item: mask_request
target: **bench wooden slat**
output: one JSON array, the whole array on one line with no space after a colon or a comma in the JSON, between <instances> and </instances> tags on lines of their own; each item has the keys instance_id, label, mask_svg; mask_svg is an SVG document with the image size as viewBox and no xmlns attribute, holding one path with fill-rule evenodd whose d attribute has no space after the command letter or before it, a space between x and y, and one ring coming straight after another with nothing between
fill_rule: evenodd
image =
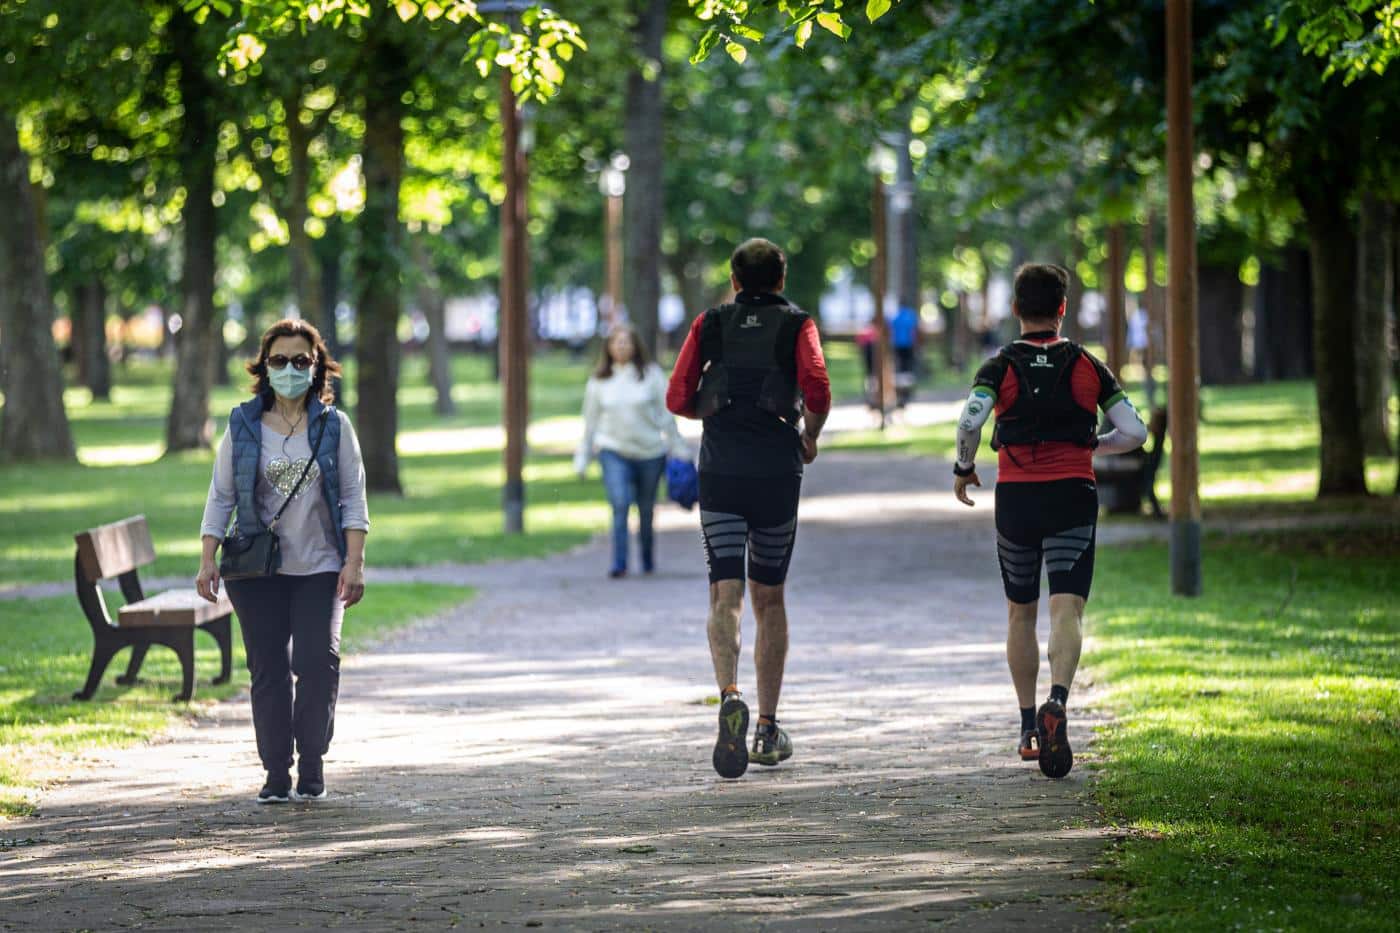
<instances>
[{"instance_id":1,"label":"bench wooden slat","mask_svg":"<svg viewBox=\"0 0 1400 933\"><path fill-rule=\"evenodd\" d=\"M210 603L201 598L195 589L166 591L150 598L121 607L116 621L117 627L156 626L195 626L221 617L232 612L232 607L225 594L221 591L218 603Z\"/></svg>"},{"instance_id":2,"label":"bench wooden slat","mask_svg":"<svg viewBox=\"0 0 1400 933\"><path fill-rule=\"evenodd\" d=\"M95 581L112 578L154 562L156 558L153 544L145 517L141 515L87 530L75 535L81 567L90 580Z\"/></svg>"}]
</instances>

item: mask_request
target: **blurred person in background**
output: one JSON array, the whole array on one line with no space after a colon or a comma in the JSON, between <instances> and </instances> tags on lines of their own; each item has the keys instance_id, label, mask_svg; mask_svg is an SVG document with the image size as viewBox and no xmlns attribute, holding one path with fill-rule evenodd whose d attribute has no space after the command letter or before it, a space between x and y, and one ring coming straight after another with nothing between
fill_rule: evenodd
<instances>
[{"instance_id":1,"label":"blurred person in background","mask_svg":"<svg viewBox=\"0 0 1400 933\"><path fill-rule=\"evenodd\" d=\"M662 370L648 359L645 347L632 327L618 326L607 336L597 368L586 384L583 408L584 430L574 458L574 470L582 478L595 454L601 466L604 490L613 513L610 578L623 578L629 567L629 512L635 504L639 520L640 567L646 575L655 571L653 515L659 482L665 469L667 455L688 460L691 454L665 404L666 378Z\"/></svg>"}]
</instances>

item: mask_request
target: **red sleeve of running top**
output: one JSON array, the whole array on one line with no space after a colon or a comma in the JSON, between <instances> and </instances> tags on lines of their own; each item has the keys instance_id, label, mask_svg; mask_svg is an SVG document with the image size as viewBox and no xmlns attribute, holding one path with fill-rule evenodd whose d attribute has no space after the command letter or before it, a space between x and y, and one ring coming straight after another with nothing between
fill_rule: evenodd
<instances>
[{"instance_id":1,"label":"red sleeve of running top","mask_svg":"<svg viewBox=\"0 0 1400 933\"><path fill-rule=\"evenodd\" d=\"M680 351L668 384L666 402L669 411L682 417L694 418L695 395L698 388L701 372L700 346L700 331L704 317L702 313L694 321Z\"/></svg>"},{"instance_id":2,"label":"red sleeve of running top","mask_svg":"<svg viewBox=\"0 0 1400 933\"><path fill-rule=\"evenodd\" d=\"M831 401L830 384L816 323L809 318L802 326L798 335L796 355L798 383L807 409L818 414L830 411Z\"/></svg>"}]
</instances>

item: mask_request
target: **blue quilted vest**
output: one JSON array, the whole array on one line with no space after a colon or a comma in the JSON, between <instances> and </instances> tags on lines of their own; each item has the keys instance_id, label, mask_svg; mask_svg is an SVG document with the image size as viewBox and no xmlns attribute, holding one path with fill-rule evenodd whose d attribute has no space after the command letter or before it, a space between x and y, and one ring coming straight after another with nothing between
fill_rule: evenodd
<instances>
[{"instance_id":1,"label":"blue quilted vest","mask_svg":"<svg viewBox=\"0 0 1400 933\"><path fill-rule=\"evenodd\" d=\"M238 530L244 535L252 535L264 529L256 505L256 489L259 478L263 405L261 397L255 397L230 411L230 427ZM336 530L336 545L342 560L346 554L346 544L342 521L338 459L341 425L338 415L334 408L312 398L308 408L309 431L326 431L316 458L321 472L322 495L329 509L333 526ZM311 434L308 440L314 449L318 434ZM322 411L328 412L325 421L321 421Z\"/></svg>"}]
</instances>

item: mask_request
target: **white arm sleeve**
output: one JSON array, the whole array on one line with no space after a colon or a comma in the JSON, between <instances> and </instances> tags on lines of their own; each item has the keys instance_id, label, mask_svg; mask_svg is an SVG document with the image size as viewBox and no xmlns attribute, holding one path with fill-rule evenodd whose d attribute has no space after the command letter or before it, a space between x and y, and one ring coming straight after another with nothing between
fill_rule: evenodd
<instances>
[{"instance_id":1,"label":"white arm sleeve","mask_svg":"<svg viewBox=\"0 0 1400 933\"><path fill-rule=\"evenodd\" d=\"M992 413L994 405L994 398L988 394L988 390L979 387L972 389L958 422L957 435L957 466L961 469L966 469L972 466L980 445L982 428Z\"/></svg>"},{"instance_id":2,"label":"white arm sleeve","mask_svg":"<svg viewBox=\"0 0 1400 933\"><path fill-rule=\"evenodd\" d=\"M596 379L590 378L585 387L584 403L582 408L583 430L574 458L573 465L575 471L581 473L585 471L592 457L594 440L601 405L598 397L600 387Z\"/></svg>"},{"instance_id":3,"label":"white arm sleeve","mask_svg":"<svg viewBox=\"0 0 1400 933\"><path fill-rule=\"evenodd\" d=\"M1109 455L1129 452L1141 447L1148 437L1148 431L1131 402L1126 398L1122 398L1108 409L1106 413L1113 427L1108 433L1099 436L1096 453Z\"/></svg>"}]
</instances>

